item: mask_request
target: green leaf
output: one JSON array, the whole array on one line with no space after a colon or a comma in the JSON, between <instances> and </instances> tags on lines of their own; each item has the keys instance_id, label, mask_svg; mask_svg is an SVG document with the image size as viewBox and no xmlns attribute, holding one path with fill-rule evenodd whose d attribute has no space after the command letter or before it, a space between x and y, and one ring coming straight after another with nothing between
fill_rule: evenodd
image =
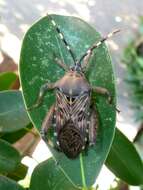
<instances>
[{"instance_id":1,"label":"green leaf","mask_svg":"<svg viewBox=\"0 0 143 190\"><path fill-rule=\"evenodd\" d=\"M24 190L24 188L14 181L4 176L0 176L0 189L3 190Z\"/></svg>"},{"instance_id":2,"label":"green leaf","mask_svg":"<svg viewBox=\"0 0 143 190\"><path fill-rule=\"evenodd\" d=\"M142 69L143 69L143 58L139 57L137 57L137 63L138 63L140 67L139 70ZM142 70L141 71L142 73Z\"/></svg>"},{"instance_id":3,"label":"green leaf","mask_svg":"<svg viewBox=\"0 0 143 190\"><path fill-rule=\"evenodd\" d=\"M11 172L15 170L18 166L20 164L21 158L21 157L18 151L14 148L7 142L3 140L0 139L0 173L7 172Z\"/></svg>"},{"instance_id":4,"label":"green leaf","mask_svg":"<svg viewBox=\"0 0 143 190\"><path fill-rule=\"evenodd\" d=\"M39 164L34 170L32 174L30 185L30 190L47 190L45 189L54 190L77 190L77 188L73 186L73 185L65 176L58 165L55 162L51 157L50 159Z\"/></svg>"},{"instance_id":5,"label":"green leaf","mask_svg":"<svg viewBox=\"0 0 143 190\"><path fill-rule=\"evenodd\" d=\"M8 173L7 177L8 177L16 181L18 181L24 179L27 173L28 167L23 164L20 164L13 172L9 173Z\"/></svg>"},{"instance_id":6,"label":"green leaf","mask_svg":"<svg viewBox=\"0 0 143 190\"><path fill-rule=\"evenodd\" d=\"M115 120L115 94L114 77L110 57L107 49L105 45L103 45L98 48L90 61L89 68L86 76L92 86L98 86L105 87L109 90L113 97L113 104L109 105L106 97L100 96L94 94L94 102L98 110L100 123L98 130L96 145L88 150L87 154L82 154L75 160L68 159L63 153L57 151L51 147L50 148L55 158L65 173L76 186L91 186L97 177L110 148L114 134ZM50 82L54 82L61 78L64 74L64 72L54 61L54 55L61 59L63 58L64 62L69 65L73 64L72 60L69 53L62 42L59 40L58 35L47 17L44 17L31 27L25 36L22 47L20 62L20 74L23 93L27 107L29 107L35 103L41 86L48 81ZM78 59L85 53L88 48L100 39L100 36L95 29L80 19L72 17L53 15L53 17L61 29L66 39L71 46ZM44 118L51 105L55 102L55 97L54 92L47 92L41 107L33 110L29 113L34 124L37 129L40 130Z\"/></svg>"},{"instance_id":7,"label":"green leaf","mask_svg":"<svg viewBox=\"0 0 143 190\"><path fill-rule=\"evenodd\" d=\"M7 90L11 88L14 83L17 79L18 77L15 73L11 72L7 72L5 73L0 73L0 91L5 90Z\"/></svg>"},{"instance_id":8,"label":"green leaf","mask_svg":"<svg viewBox=\"0 0 143 190\"><path fill-rule=\"evenodd\" d=\"M109 154L106 160L106 165L115 175L123 180L129 184L134 185L138 185L143 184L143 164L140 157L135 148L133 144L117 129L115 135L112 146L110 150Z\"/></svg>"},{"instance_id":9,"label":"green leaf","mask_svg":"<svg viewBox=\"0 0 143 190\"><path fill-rule=\"evenodd\" d=\"M1 134L1 138L9 142L10 143L14 143L24 136L26 133L30 132L30 130L31 130L33 126L31 122L28 126L20 130L9 133L3 134Z\"/></svg>"},{"instance_id":10,"label":"green leaf","mask_svg":"<svg viewBox=\"0 0 143 190\"><path fill-rule=\"evenodd\" d=\"M134 143L137 150L143 162L143 132L142 128L140 128L134 140L135 143Z\"/></svg>"},{"instance_id":11,"label":"green leaf","mask_svg":"<svg viewBox=\"0 0 143 190\"><path fill-rule=\"evenodd\" d=\"M0 131L1 133L12 132L19 130L23 128L30 123L29 117L28 116L26 112L22 97L21 92L19 91L3 91L5 92L0 92Z\"/></svg>"}]
</instances>

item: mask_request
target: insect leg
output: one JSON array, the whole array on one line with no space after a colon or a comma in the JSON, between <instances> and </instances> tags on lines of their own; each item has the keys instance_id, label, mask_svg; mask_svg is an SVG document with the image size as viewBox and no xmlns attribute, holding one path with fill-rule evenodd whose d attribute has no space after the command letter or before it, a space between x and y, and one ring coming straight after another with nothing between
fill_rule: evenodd
<instances>
[{"instance_id":1,"label":"insect leg","mask_svg":"<svg viewBox=\"0 0 143 190\"><path fill-rule=\"evenodd\" d=\"M92 90L99 94L104 95L106 95L108 98L108 103L111 104L112 104L112 100L113 100L111 95L109 91L105 88L101 87L92 87ZM115 107L115 109L119 114L120 112L120 110L119 109Z\"/></svg>"},{"instance_id":2,"label":"insect leg","mask_svg":"<svg viewBox=\"0 0 143 190\"><path fill-rule=\"evenodd\" d=\"M92 55L92 51L83 59L83 63L82 66L83 70L86 70L89 64L88 65L90 58L91 58L93 54Z\"/></svg>"},{"instance_id":3,"label":"insect leg","mask_svg":"<svg viewBox=\"0 0 143 190\"><path fill-rule=\"evenodd\" d=\"M89 126L88 130L89 142L89 146L90 146L94 145L96 140L97 130L99 123L98 119L98 115L97 111L95 107L93 108L92 106L92 111L91 112Z\"/></svg>"},{"instance_id":4,"label":"insect leg","mask_svg":"<svg viewBox=\"0 0 143 190\"><path fill-rule=\"evenodd\" d=\"M110 93L106 88L100 87L92 87L92 90L99 94L104 95L108 97L108 101L110 105L112 102L112 97Z\"/></svg>"},{"instance_id":5,"label":"insect leg","mask_svg":"<svg viewBox=\"0 0 143 190\"><path fill-rule=\"evenodd\" d=\"M43 98L47 90L51 90L54 89L55 85L54 87L54 84L51 84L47 83L41 86L39 94L35 104L28 108L27 110L31 110L35 108L39 107L43 100Z\"/></svg>"},{"instance_id":6,"label":"insect leg","mask_svg":"<svg viewBox=\"0 0 143 190\"><path fill-rule=\"evenodd\" d=\"M46 138L48 131L49 128L51 127L53 120L55 108L55 105L53 105L50 109L48 113L47 113L45 118L44 119L43 124L42 122L41 132L40 132L42 139L46 142L47 142L47 138Z\"/></svg>"},{"instance_id":7,"label":"insect leg","mask_svg":"<svg viewBox=\"0 0 143 190\"><path fill-rule=\"evenodd\" d=\"M56 64L57 64L61 67L66 71L70 70L69 69L69 67L60 60L61 59L55 58Z\"/></svg>"},{"instance_id":8,"label":"insect leg","mask_svg":"<svg viewBox=\"0 0 143 190\"><path fill-rule=\"evenodd\" d=\"M86 52L86 53L83 54L78 62L79 66L84 58L85 59L86 56L89 56L89 59L91 54L92 54L93 50L97 48L104 42L115 34L119 32L121 30L118 29L116 30L114 30L114 31L110 33L106 36L102 38L101 39L101 40L91 46ZM85 62L85 64L86 66L88 62Z\"/></svg>"}]
</instances>

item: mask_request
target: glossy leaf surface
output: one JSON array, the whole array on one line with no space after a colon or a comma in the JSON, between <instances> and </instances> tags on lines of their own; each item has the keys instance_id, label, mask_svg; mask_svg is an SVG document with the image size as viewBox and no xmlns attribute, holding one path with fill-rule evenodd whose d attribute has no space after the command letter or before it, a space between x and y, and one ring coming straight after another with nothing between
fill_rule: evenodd
<instances>
[{"instance_id":1,"label":"glossy leaf surface","mask_svg":"<svg viewBox=\"0 0 143 190\"><path fill-rule=\"evenodd\" d=\"M15 170L18 166L20 164L21 158L21 157L18 151L14 148L7 142L3 140L0 139L0 173L7 172L5 173L10 172L11 172Z\"/></svg>"},{"instance_id":2,"label":"glossy leaf surface","mask_svg":"<svg viewBox=\"0 0 143 190\"><path fill-rule=\"evenodd\" d=\"M50 159L41 163L37 166L33 172L30 185L30 190L47 190L45 189L54 190L77 190L77 188L73 186L73 185L65 176L59 167L51 157Z\"/></svg>"},{"instance_id":3,"label":"glossy leaf surface","mask_svg":"<svg viewBox=\"0 0 143 190\"><path fill-rule=\"evenodd\" d=\"M4 92L0 92L0 131L1 133L12 132L19 130L23 128L30 123L30 121L26 111L25 108L23 101L21 92L19 91L2 91Z\"/></svg>"},{"instance_id":4,"label":"glossy leaf surface","mask_svg":"<svg viewBox=\"0 0 143 190\"><path fill-rule=\"evenodd\" d=\"M100 124L98 130L96 144L93 148L89 148L88 153L82 153L79 157L74 160L69 159L62 153L58 152L50 146L50 148L54 156L66 175L77 186L91 186L94 182L98 174L110 148L114 133L115 121L115 94L114 77L110 57L107 48L102 44L99 48L94 51L94 54L90 61L88 71L86 72L86 76L91 85L105 87L109 90L113 98L113 104L109 105L106 97L95 94L93 94L94 99L92 103L97 107L99 115L99 120ZM27 107L31 107L35 102L39 93L39 90L42 85L47 82L55 82L64 75L63 69L56 65L54 59L55 56L63 60L68 65L73 65L73 62L69 53L62 42L60 40L53 26L47 17L44 17L33 25L26 34L23 42L20 61L20 75L24 98ZM54 19L59 26L78 59L85 53L88 48L100 39L99 33L93 28L85 22L78 18L72 17L53 15ZM31 118L36 128L40 130L42 123L47 112L55 101L54 92L50 91L45 96L44 100L41 106L29 112ZM51 140L54 137L50 136Z\"/></svg>"},{"instance_id":5,"label":"glossy leaf surface","mask_svg":"<svg viewBox=\"0 0 143 190\"><path fill-rule=\"evenodd\" d=\"M116 130L115 137L113 141L113 143L106 161L106 166L118 177L125 181L129 184L134 185L138 185L143 184L143 163L133 144L117 129Z\"/></svg>"}]
</instances>

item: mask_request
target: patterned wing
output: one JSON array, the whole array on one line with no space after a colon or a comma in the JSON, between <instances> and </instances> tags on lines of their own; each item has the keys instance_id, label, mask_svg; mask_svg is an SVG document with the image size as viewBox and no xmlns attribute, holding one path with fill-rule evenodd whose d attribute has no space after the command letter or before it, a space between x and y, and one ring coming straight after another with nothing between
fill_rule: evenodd
<instances>
[{"instance_id":1,"label":"patterned wing","mask_svg":"<svg viewBox=\"0 0 143 190\"><path fill-rule=\"evenodd\" d=\"M88 121L87 119L89 118L88 113L90 101L90 97L88 93L79 95L81 96L75 97L69 97L62 93L62 92L59 91L56 93L57 97L56 123L57 131L58 135L57 139L59 143L59 145L62 151L70 158L74 158L85 148L87 139L87 133Z\"/></svg>"}]
</instances>

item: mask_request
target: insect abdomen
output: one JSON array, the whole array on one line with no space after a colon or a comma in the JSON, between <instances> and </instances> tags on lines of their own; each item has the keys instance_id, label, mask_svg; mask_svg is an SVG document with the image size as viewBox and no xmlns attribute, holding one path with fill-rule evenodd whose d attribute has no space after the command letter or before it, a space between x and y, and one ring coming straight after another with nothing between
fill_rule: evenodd
<instances>
[{"instance_id":1,"label":"insect abdomen","mask_svg":"<svg viewBox=\"0 0 143 190\"><path fill-rule=\"evenodd\" d=\"M66 155L68 157L72 159L76 158L78 155L82 150L82 149L85 145L84 139L79 129L75 127L72 121L69 121L68 123L63 126L59 132L58 137L59 144L61 149Z\"/></svg>"}]
</instances>

